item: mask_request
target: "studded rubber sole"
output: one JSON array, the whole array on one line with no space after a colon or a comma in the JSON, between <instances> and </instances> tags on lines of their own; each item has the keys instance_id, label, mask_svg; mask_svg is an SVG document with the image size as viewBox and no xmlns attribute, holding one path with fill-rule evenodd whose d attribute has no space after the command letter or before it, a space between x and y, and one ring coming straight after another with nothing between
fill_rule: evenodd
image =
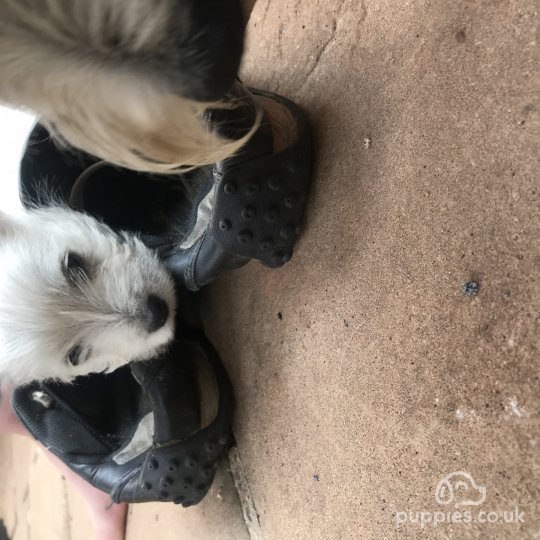
<instances>
[{"instance_id":1,"label":"studded rubber sole","mask_svg":"<svg viewBox=\"0 0 540 540\"><path fill-rule=\"evenodd\" d=\"M217 241L225 250L247 258L257 259L267 266L273 268L279 267L291 259L294 245L300 229L311 176L311 142L307 120L301 109L291 101L281 96L260 90L252 90L253 94L275 100L289 111L295 120L297 128L297 138L292 144L280 152L256 158L228 168L226 162L220 172L211 229Z\"/></svg>"}]
</instances>

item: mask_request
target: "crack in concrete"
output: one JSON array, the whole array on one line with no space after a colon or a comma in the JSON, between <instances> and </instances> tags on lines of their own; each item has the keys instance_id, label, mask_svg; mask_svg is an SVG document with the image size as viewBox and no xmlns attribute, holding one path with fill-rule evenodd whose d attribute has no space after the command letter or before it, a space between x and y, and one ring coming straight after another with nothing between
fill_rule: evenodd
<instances>
[{"instance_id":1,"label":"crack in concrete","mask_svg":"<svg viewBox=\"0 0 540 540\"><path fill-rule=\"evenodd\" d=\"M251 540L264 540L259 518L243 466L237 447L235 446L229 450L229 462L231 472L241 505L245 524Z\"/></svg>"},{"instance_id":2,"label":"crack in concrete","mask_svg":"<svg viewBox=\"0 0 540 540\"><path fill-rule=\"evenodd\" d=\"M17 532L18 526L18 517L17 513L15 513L14 518L14 523L12 527L12 529L9 535L9 539L14 540L15 536Z\"/></svg>"},{"instance_id":3,"label":"crack in concrete","mask_svg":"<svg viewBox=\"0 0 540 540\"><path fill-rule=\"evenodd\" d=\"M72 520L67 491L66 481L64 477L62 477L62 482L63 500L65 509L64 526L64 538L67 540L72 540L72 535L71 526Z\"/></svg>"},{"instance_id":4,"label":"crack in concrete","mask_svg":"<svg viewBox=\"0 0 540 540\"><path fill-rule=\"evenodd\" d=\"M261 18L261 25L263 24L266 19L269 9L271 0L268 0L264 9L264 11Z\"/></svg>"},{"instance_id":5,"label":"crack in concrete","mask_svg":"<svg viewBox=\"0 0 540 540\"><path fill-rule=\"evenodd\" d=\"M21 499L23 503L27 501L29 496L29 487L28 483L25 487L25 489L22 496L22 499Z\"/></svg>"},{"instance_id":6,"label":"crack in concrete","mask_svg":"<svg viewBox=\"0 0 540 540\"><path fill-rule=\"evenodd\" d=\"M280 22L278 33L278 50L280 59L283 59L283 35L284 25Z\"/></svg>"},{"instance_id":7,"label":"crack in concrete","mask_svg":"<svg viewBox=\"0 0 540 540\"><path fill-rule=\"evenodd\" d=\"M319 62L330 46L335 40L335 36L337 28L337 22L334 18L332 25L332 28L330 36L326 42L322 47L316 54L314 58L314 62L309 70L306 74L303 82L299 90L302 90L309 80L319 65Z\"/></svg>"},{"instance_id":8,"label":"crack in concrete","mask_svg":"<svg viewBox=\"0 0 540 540\"><path fill-rule=\"evenodd\" d=\"M354 4L352 0L345 0L340 5L337 16L333 19L331 32L329 37L319 51L315 55L313 64L306 74L302 83L297 92L301 92L312 76L320 64L322 58L331 46L335 43L340 32L338 34L338 29L347 13L349 11L354 9ZM357 23L359 25L363 23L367 16L367 9L365 4L365 0L361 0L359 3L360 16Z\"/></svg>"}]
</instances>

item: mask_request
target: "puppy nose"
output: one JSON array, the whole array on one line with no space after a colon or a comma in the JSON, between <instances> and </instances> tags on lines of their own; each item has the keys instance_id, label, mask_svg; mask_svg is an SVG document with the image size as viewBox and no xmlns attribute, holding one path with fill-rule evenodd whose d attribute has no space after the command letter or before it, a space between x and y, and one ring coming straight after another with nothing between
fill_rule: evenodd
<instances>
[{"instance_id":1,"label":"puppy nose","mask_svg":"<svg viewBox=\"0 0 540 540\"><path fill-rule=\"evenodd\" d=\"M169 309L165 300L154 294L150 294L147 299L146 304L146 308L143 317L146 330L150 333L154 332L161 328L167 321L169 316Z\"/></svg>"}]
</instances>

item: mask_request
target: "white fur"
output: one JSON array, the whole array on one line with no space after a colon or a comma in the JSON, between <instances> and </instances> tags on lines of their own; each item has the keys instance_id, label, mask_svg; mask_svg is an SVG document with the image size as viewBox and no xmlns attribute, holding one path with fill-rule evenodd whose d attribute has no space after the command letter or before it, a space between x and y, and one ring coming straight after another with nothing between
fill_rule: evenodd
<instances>
[{"instance_id":1,"label":"white fur","mask_svg":"<svg viewBox=\"0 0 540 540\"><path fill-rule=\"evenodd\" d=\"M228 103L203 103L182 97L171 91L167 84L164 72L170 71L169 65L161 66L160 59L167 54L172 55L175 49L169 42L180 30L171 35L171 19L181 27L183 10L178 8L178 0L0 0L0 103L34 112L61 143L65 142L112 163L136 170L169 173L222 160L237 152L255 131L260 121L259 115L252 130L239 140L224 139L211 128L205 118L206 108L232 107Z\"/></svg>"},{"instance_id":2,"label":"white fur","mask_svg":"<svg viewBox=\"0 0 540 540\"><path fill-rule=\"evenodd\" d=\"M152 357L164 348L173 337L175 302L174 286L171 278L155 254L133 235L116 233L90 216L64 208L51 207L27 211L19 216L0 215L0 380L18 384L37 379L54 379L69 381L77 376L93 372L111 371L131 361ZM152 333L145 329L143 317L149 293L166 300L170 314L164 326ZM84 258L91 269L90 278L75 283L66 276L65 261L67 252L73 252ZM81 346L85 360L76 366L70 365L66 357L73 346Z\"/></svg>"}]
</instances>

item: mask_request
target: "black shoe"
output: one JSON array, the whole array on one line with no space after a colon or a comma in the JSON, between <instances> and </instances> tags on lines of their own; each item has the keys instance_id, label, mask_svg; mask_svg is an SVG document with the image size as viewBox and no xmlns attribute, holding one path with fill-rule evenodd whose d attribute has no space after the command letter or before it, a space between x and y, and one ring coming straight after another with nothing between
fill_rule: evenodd
<instances>
[{"instance_id":1,"label":"black shoe","mask_svg":"<svg viewBox=\"0 0 540 540\"><path fill-rule=\"evenodd\" d=\"M102 219L113 228L139 232L143 241L150 247L157 249L178 282L191 290L196 290L225 272L244 265L253 258L272 268L278 267L290 260L300 228L311 174L311 146L308 125L303 113L296 105L283 97L253 89L254 95L273 100L287 111L296 124L296 138L289 146L274 154L272 130L265 118L257 132L242 150L228 160L179 175L150 175L113 167L79 151L61 151L52 143L43 127L37 124L30 137L21 165L21 199L26 206L46 204L51 194L62 201ZM253 123L257 109L249 91L238 83L233 96L241 105L233 110L208 111L208 120L223 134L233 138L243 136Z\"/></svg>"},{"instance_id":2,"label":"black shoe","mask_svg":"<svg viewBox=\"0 0 540 540\"><path fill-rule=\"evenodd\" d=\"M200 502L210 487L220 458L225 454L232 443L231 419L233 407L231 385L215 351L200 329L183 323L178 328L176 341L165 355L147 362L133 363L107 375L97 374L79 378L72 384L37 382L15 389L12 402L15 413L33 436L74 471L100 490L109 493L114 502L172 501L186 507Z\"/></svg>"}]
</instances>

